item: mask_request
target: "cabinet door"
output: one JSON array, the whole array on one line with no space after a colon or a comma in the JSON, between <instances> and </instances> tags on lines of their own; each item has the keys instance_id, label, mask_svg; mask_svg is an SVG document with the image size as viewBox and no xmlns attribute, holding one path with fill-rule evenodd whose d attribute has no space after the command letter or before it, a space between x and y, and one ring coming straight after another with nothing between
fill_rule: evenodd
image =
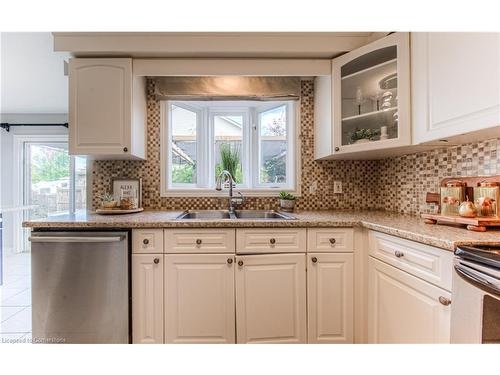
<instances>
[{"instance_id":1,"label":"cabinet door","mask_svg":"<svg viewBox=\"0 0 500 375\"><path fill-rule=\"evenodd\" d=\"M369 262L368 330L368 337L369 343L450 343L450 305L445 306L438 301L440 297L451 299L450 293L420 279L410 275L405 272L370 257Z\"/></svg>"},{"instance_id":2,"label":"cabinet door","mask_svg":"<svg viewBox=\"0 0 500 375\"><path fill-rule=\"evenodd\" d=\"M306 287L305 254L278 254L276 255L259 255L237 256L236 285L236 307L237 343L306 343Z\"/></svg>"},{"instance_id":3,"label":"cabinet door","mask_svg":"<svg viewBox=\"0 0 500 375\"><path fill-rule=\"evenodd\" d=\"M308 257L307 284L308 308L308 343L353 343L353 330L354 294L353 285L354 281L353 254L343 253L310 253Z\"/></svg>"},{"instance_id":4,"label":"cabinet door","mask_svg":"<svg viewBox=\"0 0 500 375\"><path fill-rule=\"evenodd\" d=\"M164 269L163 260L161 255L146 254L132 254L132 329L133 343L163 343L163 333L164 329L163 324L163 273Z\"/></svg>"},{"instance_id":5,"label":"cabinet door","mask_svg":"<svg viewBox=\"0 0 500 375\"><path fill-rule=\"evenodd\" d=\"M234 256L226 254L184 254L180 255L166 255L165 300L165 343L235 343L235 307L234 284Z\"/></svg>"},{"instance_id":6,"label":"cabinet door","mask_svg":"<svg viewBox=\"0 0 500 375\"><path fill-rule=\"evenodd\" d=\"M412 47L411 57L412 63L412 98L413 140L415 144L443 139L500 125L500 42L500 33L458 33L411 33ZM471 136L458 141L471 142ZM491 133L487 135L497 136Z\"/></svg>"},{"instance_id":7,"label":"cabinet door","mask_svg":"<svg viewBox=\"0 0 500 375\"><path fill-rule=\"evenodd\" d=\"M332 65L333 95L333 133L334 155L346 154L406 146L411 145L410 102L410 66L409 33L395 33L334 59Z\"/></svg>"},{"instance_id":8,"label":"cabinet door","mask_svg":"<svg viewBox=\"0 0 500 375\"><path fill-rule=\"evenodd\" d=\"M95 155L127 155L131 150L132 60L127 58L97 59L71 59L69 65L69 120L70 154Z\"/></svg>"}]
</instances>

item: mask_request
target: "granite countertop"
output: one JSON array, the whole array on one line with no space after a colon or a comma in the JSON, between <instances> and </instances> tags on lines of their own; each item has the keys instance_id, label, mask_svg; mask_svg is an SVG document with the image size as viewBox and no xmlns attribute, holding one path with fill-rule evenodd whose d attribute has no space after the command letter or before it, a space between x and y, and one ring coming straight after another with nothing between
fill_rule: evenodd
<instances>
[{"instance_id":1,"label":"granite countertop","mask_svg":"<svg viewBox=\"0 0 500 375\"><path fill-rule=\"evenodd\" d=\"M482 233L469 231L462 227L425 224L422 218L414 216L381 211L339 211L335 210L321 211L300 211L293 213L297 220L222 219L218 220L175 220L182 211L155 211L151 210L133 214L117 215L100 215L93 213L59 216L41 220L28 221L23 223L24 227L52 229L123 228L201 228L230 227L234 228L251 227L348 227L359 226L449 250L454 250L457 246L471 244L500 245L500 230L493 230Z\"/></svg>"}]
</instances>

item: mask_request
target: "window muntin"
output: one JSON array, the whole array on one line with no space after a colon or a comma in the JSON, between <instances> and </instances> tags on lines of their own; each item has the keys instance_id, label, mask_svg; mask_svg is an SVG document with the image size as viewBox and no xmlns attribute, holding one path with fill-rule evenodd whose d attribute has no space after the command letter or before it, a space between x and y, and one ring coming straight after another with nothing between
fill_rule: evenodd
<instances>
[{"instance_id":1,"label":"window muntin","mask_svg":"<svg viewBox=\"0 0 500 375\"><path fill-rule=\"evenodd\" d=\"M292 191L296 190L295 175L295 101L260 102L256 101L208 101L204 102L190 101L168 101L163 103L166 134L165 140L168 147L164 156L162 171L167 171L166 176L162 173L162 191L169 196L169 191L187 192L191 191L210 190L214 188L216 175L223 169L235 170L236 188L246 190L280 189ZM190 162L195 173L184 172L183 179L179 179L179 166ZM174 159L179 157L178 149L173 150L174 145L185 151L192 161ZM176 112L189 118L189 127L185 122L180 125L175 122L181 120L181 116L172 114ZM187 111L189 115L181 111Z\"/></svg>"}]
</instances>

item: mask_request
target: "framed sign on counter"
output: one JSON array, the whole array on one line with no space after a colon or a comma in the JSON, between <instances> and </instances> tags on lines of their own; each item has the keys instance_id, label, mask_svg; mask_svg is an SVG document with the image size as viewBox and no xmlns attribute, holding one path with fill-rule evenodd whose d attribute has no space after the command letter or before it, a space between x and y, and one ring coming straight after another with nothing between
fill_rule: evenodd
<instances>
[{"instance_id":1,"label":"framed sign on counter","mask_svg":"<svg viewBox=\"0 0 500 375\"><path fill-rule=\"evenodd\" d=\"M112 178L112 193L115 198L119 201L128 200L137 202L137 207L133 208L142 208L142 178L124 178Z\"/></svg>"}]
</instances>

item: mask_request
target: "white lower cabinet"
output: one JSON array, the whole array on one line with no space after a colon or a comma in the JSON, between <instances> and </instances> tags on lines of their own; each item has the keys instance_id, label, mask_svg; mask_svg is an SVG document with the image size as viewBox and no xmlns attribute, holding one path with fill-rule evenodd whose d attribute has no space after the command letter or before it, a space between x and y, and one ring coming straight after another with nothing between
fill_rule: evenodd
<instances>
[{"instance_id":1,"label":"white lower cabinet","mask_svg":"<svg viewBox=\"0 0 500 375\"><path fill-rule=\"evenodd\" d=\"M133 343L147 343L158 344L163 343L163 336L164 332L163 321L163 302L164 268L163 255L149 254L132 254L132 331Z\"/></svg>"},{"instance_id":2,"label":"white lower cabinet","mask_svg":"<svg viewBox=\"0 0 500 375\"><path fill-rule=\"evenodd\" d=\"M307 283L308 313L308 343L352 343L354 332L353 314L354 310L354 258L352 253L308 253Z\"/></svg>"},{"instance_id":3,"label":"white lower cabinet","mask_svg":"<svg viewBox=\"0 0 500 375\"><path fill-rule=\"evenodd\" d=\"M177 255L165 255L165 343L235 343L235 333L234 255L228 254L181 254Z\"/></svg>"},{"instance_id":4,"label":"white lower cabinet","mask_svg":"<svg viewBox=\"0 0 500 375\"><path fill-rule=\"evenodd\" d=\"M273 254L271 255L252 255L236 257L236 317L237 343L306 343L306 273L305 254Z\"/></svg>"},{"instance_id":5,"label":"white lower cabinet","mask_svg":"<svg viewBox=\"0 0 500 375\"><path fill-rule=\"evenodd\" d=\"M451 296L449 292L385 263L370 257L368 282L369 286L368 311L368 343L450 343L450 319L451 305L440 303L440 296L442 301L450 300Z\"/></svg>"}]
</instances>

